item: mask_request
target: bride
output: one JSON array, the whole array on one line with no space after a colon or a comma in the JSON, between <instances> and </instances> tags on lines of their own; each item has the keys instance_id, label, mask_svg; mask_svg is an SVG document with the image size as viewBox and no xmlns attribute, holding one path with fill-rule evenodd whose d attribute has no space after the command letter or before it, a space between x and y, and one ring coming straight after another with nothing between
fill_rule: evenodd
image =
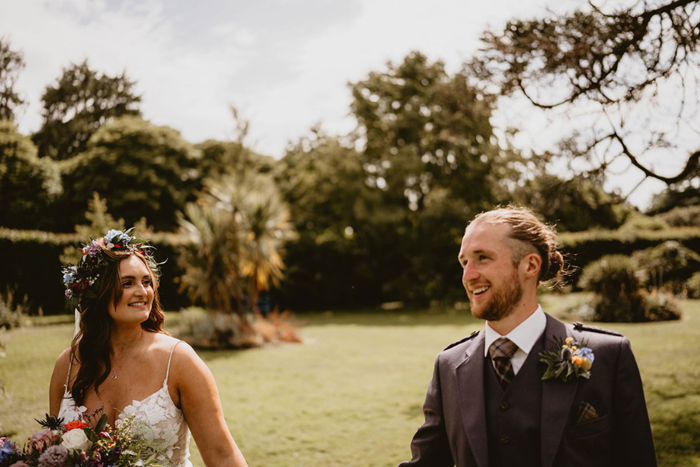
<instances>
[{"instance_id":1,"label":"bride","mask_svg":"<svg viewBox=\"0 0 700 467\"><path fill-rule=\"evenodd\" d=\"M135 243L129 232L110 230L106 236L92 242L83 249L83 255L77 266L63 268L67 297L79 305L80 313L79 327L70 347L58 357L50 383L50 414L62 417L65 423L89 418L90 414L105 413L111 426L124 416L133 415L148 429L142 435L159 449L158 462L182 467L189 467L189 440L191 431L206 466L247 466L226 425L215 380L206 365L189 345L170 336L163 330L164 316L158 297L158 269L147 245Z\"/></svg>"}]
</instances>

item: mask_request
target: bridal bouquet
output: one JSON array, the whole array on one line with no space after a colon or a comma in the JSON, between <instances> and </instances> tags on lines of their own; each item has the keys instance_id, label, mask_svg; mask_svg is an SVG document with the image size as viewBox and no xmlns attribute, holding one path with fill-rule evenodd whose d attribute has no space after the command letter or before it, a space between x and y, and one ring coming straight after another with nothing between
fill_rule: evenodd
<instances>
[{"instance_id":1,"label":"bridal bouquet","mask_svg":"<svg viewBox=\"0 0 700 467\"><path fill-rule=\"evenodd\" d=\"M38 423L44 428L32 434L23 449L5 437L0 437L0 467L127 467L156 466L154 449L146 442L134 435L134 416L129 417L117 423L114 429L107 424L107 416L103 414L93 428L83 421L75 421L64 425L62 419L48 416Z\"/></svg>"}]
</instances>

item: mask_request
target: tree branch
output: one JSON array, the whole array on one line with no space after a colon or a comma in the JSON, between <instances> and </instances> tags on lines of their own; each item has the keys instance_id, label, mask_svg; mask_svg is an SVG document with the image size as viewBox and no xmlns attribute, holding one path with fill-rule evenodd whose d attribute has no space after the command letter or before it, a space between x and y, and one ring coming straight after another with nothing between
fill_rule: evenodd
<instances>
[{"instance_id":1,"label":"tree branch","mask_svg":"<svg viewBox=\"0 0 700 467\"><path fill-rule=\"evenodd\" d=\"M633 165L644 173L646 177L651 177L660 180L669 185L680 182L688 178L687 177L700 169L700 150L690 155L683 170L677 176L667 177L658 174L650 170L640 163L637 158L629 149L620 135L615 132L612 136L618 141L622 148L622 151L627 157Z\"/></svg>"}]
</instances>

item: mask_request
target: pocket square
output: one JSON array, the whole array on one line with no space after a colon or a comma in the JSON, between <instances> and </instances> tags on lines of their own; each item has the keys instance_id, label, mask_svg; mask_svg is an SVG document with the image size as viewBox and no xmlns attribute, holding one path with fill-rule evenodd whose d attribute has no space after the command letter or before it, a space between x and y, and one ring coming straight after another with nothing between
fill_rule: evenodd
<instances>
[{"instance_id":1,"label":"pocket square","mask_svg":"<svg viewBox=\"0 0 700 467\"><path fill-rule=\"evenodd\" d=\"M576 419L576 424L579 424L591 421L599 418L597 413L594 407L590 404L582 401L579 406Z\"/></svg>"}]
</instances>

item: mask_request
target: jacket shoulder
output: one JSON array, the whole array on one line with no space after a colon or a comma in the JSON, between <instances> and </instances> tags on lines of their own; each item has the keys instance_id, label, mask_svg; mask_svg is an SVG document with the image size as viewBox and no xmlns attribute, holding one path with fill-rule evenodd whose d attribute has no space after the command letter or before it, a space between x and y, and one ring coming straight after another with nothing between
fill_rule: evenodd
<instances>
[{"instance_id":1,"label":"jacket shoulder","mask_svg":"<svg viewBox=\"0 0 700 467\"><path fill-rule=\"evenodd\" d=\"M579 322L575 322L572 327L577 331L585 331L614 336L623 337L623 334L615 331L601 328L595 326L585 325Z\"/></svg>"},{"instance_id":2,"label":"jacket shoulder","mask_svg":"<svg viewBox=\"0 0 700 467\"><path fill-rule=\"evenodd\" d=\"M473 332L470 335L463 338L450 344L442 350L445 351L470 340L479 335L480 331L477 330Z\"/></svg>"}]
</instances>

